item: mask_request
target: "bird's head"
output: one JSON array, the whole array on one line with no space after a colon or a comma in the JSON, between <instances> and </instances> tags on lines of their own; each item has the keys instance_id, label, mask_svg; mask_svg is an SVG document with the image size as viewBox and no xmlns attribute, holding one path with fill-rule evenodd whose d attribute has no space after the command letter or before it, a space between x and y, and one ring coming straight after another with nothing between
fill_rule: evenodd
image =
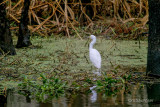
<instances>
[{"instance_id":1,"label":"bird's head","mask_svg":"<svg viewBox=\"0 0 160 107\"><path fill-rule=\"evenodd\" d=\"M92 40L97 38L93 35L90 35L90 39L92 39Z\"/></svg>"},{"instance_id":2,"label":"bird's head","mask_svg":"<svg viewBox=\"0 0 160 107\"><path fill-rule=\"evenodd\" d=\"M85 47L87 45L91 38L92 40L92 41L96 42L96 37L93 35L91 35L87 37L88 39L86 43L85 42Z\"/></svg>"}]
</instances>

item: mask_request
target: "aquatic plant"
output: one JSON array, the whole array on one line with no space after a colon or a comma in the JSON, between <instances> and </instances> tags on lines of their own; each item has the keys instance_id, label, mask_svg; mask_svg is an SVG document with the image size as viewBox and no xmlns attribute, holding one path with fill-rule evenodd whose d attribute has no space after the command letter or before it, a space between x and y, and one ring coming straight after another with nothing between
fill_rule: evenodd
<instances>
[{"instance_id":1,"label":"aquatic plant","mask_svg":"<svg viewBox=\"0 0 160 107\"><path fill-rule=\"evenodd\" d=\"M129 81L131 79L132 75L130 74L125 74L124 76L123 74L123 79L126 79L124 80Z\"/></svg>"},{"instance_id":2,"label":"aquatic plant","mask_svg":"<svg viewBox=\"0 0 160 107\"><path fill-rule=\"evenodd\" d=\"M52 98L56 97L57 99L60 96L64 95L64 93L66 88L67 82L65 82L59 79L54 77L48 78L43 74L40 74L40 81L32 81L25 77L23 82L18 85L21 90L20 89L20 93L26 96L31 95L32 95L32 97L37 99L38 101L43 102L47 101Z\"/></svg>"},{"instance_id":3,"label":"aquatic plant","mask_svg":"<svg viewBox=\"0 0 160 107\"><path fill-rule=\"evenodd\" d=\"M117 91L118 93L118 88L122 86L122 81L121 80L110 77L105 77L104 80L97 80L96 83L96 88L98 92L102 92L106 95L111 95L116 94Z\"/></svg>"}]
</instances>

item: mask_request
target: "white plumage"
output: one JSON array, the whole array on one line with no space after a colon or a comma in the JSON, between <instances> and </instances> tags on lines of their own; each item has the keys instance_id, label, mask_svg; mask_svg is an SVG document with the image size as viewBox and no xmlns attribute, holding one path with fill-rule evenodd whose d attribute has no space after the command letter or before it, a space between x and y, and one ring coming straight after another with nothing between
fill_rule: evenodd
<instances>
[{"instance_id":1,"label":"white plumage","mask_svg":"<svg viewBox=\"0 0 160 107\"><path fill-rule=\"evenodd\" d=\"M93 46L96 42L96 37L94 35L90 35L90 37L92 40L89 46L89 54L90 60L94 66L98 69L102 68L101 67L101 56L99 52L97 50L93 48Z\"/></svg>"}]
</instances>

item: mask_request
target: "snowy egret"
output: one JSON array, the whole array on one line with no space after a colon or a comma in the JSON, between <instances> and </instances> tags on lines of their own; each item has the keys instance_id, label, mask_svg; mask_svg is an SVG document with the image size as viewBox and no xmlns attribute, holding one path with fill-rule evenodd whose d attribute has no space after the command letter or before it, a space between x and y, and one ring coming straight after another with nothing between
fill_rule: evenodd
<instances>
[{"instance_id":1,"label":"snowy egret","mask_svg":"<svg viewBox=\"0 0 160 107\"><path fill-rule=\"evenodd\" d=\"M96 42L96 37L94 35L90 35L90 39L92 39L92 40L89 46L89 54L90 60L93 64L98 70L99 71L101 67L101 56L99 52L95 49L94 50L93 46Z\"/></svg>"}]
</instances>

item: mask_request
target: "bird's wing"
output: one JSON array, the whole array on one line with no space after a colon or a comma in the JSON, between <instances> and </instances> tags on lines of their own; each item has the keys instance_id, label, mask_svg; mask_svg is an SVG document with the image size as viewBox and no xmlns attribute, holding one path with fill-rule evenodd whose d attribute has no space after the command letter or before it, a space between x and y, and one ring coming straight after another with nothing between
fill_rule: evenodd
<instances>
[{"instance_id":1,"label":"bird's wing","mask_svg":"<svg viewBox=\"0 0 160 107\"><path fill-rule=\"evenodd\" d=\"M98 68L102 67L101 66L101 58L100 54L96 49L92 49L90 52L90 59L91 61L94 65L95 66Z\"/></svg>"}]
</instances>

